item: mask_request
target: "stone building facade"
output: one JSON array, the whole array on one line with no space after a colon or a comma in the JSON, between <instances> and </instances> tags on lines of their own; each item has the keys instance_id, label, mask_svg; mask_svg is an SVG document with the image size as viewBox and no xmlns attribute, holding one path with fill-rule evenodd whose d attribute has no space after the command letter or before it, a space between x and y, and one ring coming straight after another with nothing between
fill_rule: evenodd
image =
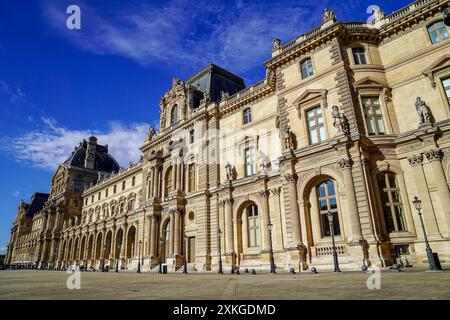
<instances>
[{"instance_id":1,"label":"stone building facade","mask_svg":"<svg viewBox=\"0 0 450 320\"><path fill-rule=\"evenodd\" d=\"M8 248L6 263L30 263L43 267L67 267L73 265L100 268L136 269L139 260L144 271L156 271L160 263L167 263L169 271L178 271L186 259L190 270L217 271L220 256L225 270L240 268L269 269L271 248L278 270L317 268L331 268L333 232L342 269L359 269L363 263L385 267L395 262L417 265L426 263L423 228L411 200L416 194L421 199L425 227L431 246L444 265L450 261L450 44L442 13L450 1L419 0L389 15L376 8L370 22L339 22L332 10L325 10L322 24L285 44L275 39L271 59L265 62L266 76L262 81L246 88L242 79L212 64L185 81L176 78L160 102L160 129L151 128L141 148L142 156L138 163L120 170L103 145L98 155L87 150L99 148L94 137L79 146L85 152L61 165L53 176L51 193L42 208L30 215L26 214L27 203L20 205ZM327 216L334 217L332 228Z\"/></svg>"}]
</instances>

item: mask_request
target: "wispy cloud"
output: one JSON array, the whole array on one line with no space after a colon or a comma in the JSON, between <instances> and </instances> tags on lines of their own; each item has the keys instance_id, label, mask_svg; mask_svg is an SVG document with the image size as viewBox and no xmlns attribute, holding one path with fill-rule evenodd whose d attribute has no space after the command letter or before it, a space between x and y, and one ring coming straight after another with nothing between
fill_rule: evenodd
<instances>
[{"instance_id":1,"label":"wispy cloud","mask_svg":"<svg viewBox=\"0 0 450 320\"><path fill-rule=\"evenodd\" d=\"M149 5L138 2L127 2L126 6L95 7L89 6L85 3L79 3L81 10L81 30L71 31L65 28L66 12L60 1L47 1L44 7L44 13L50 24L71 41L81 48L95 54L109 54L123 56L144 65L164 63L191 70L195 70L211 62L217 63L238 73L244 73L261 64L271 53L272 41L275 37L288 41L320 21L321 12L329 1L325 0L320 5L289 0L252 3L239 0L228 2L197 0L173 0Z\"/></svg>"},{"instance_id":2,"label":"wispy cloud","mask_svg":"<svg viewBox=\"0 0 450 320\"><path fill-rule=\"evenodd\" d=\"M10 103L14 104L18 102L23 100L25 96L24 92L19 88L18 87L14 88L9 84L6 81L0 80L0 96L4 96L8 99Z\"/></svg>"},{"instance_id":3,"label":"wispy cloud","mask_svg":"<svg viewBox=\"0 0 450 320\"><path fill-rule=\"evenodd\" d=\"M14 160L40 168L48 170L54 170L58 164L66 160L76 145L81 141L92 135L96 136L100 144L109 144L109 151L123 167L130 161L136 162L141 154L138 149L143 143L150 124L144 123L137 123L126 125L119 122L109 122L106 130L72 130L59 126L54 120L47 118L41 118L42 124L39 129L35 130L14 138L5 138L15 143L2 143L3 147L0 148L7 152Z\"/></svg>"},{"instance_id":4,"label":"wispy cloud","mask_svg":"<svg viewBox=\"0 0 450 320\"><path fill-rule=\"evenodd\" d=\"M12 194L12 196L18 198L20 196L20 192L18 191L14 191Z\"/></svg>"}]
</instances>

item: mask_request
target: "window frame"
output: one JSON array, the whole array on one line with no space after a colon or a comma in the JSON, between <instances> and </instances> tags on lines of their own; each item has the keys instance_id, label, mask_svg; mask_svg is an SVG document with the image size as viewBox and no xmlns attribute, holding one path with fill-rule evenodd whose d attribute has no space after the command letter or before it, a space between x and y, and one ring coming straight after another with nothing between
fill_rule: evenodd
<instances>
[{"instance_id":1,"label":"window frame","mask_svg":"<svg viewBox=\"0 0 450 320\"><path fill-rule=\"evenodd\" d=\"M179 111L178 110L178 105L176 104L171 108L170 115L170 125L174 125L179 122L178 115Z\"/></svg>"},{"instance_id":2,"label":"window frame","mask_svg":"<svg viewBox=\"0 0 450 320\"><path fill-rule=\"evenodd\" d=\"M302 80L305 80L310 78L314 76L315 74L315 70L313 61L312 57L307 57L300 62L300 72ZM307 64L310 62L310 65L306 65L306 68L307 74L305 77L304 70L304 65ZM310 71L309 68L310 68L312 73L308 72Z\"/></svg>"},{"instance_id":3,"label":"window frame","mask_svg":"<svg viewBox=\"0 0 450 320\"><path fill-rule=\"evenodd\" d=\"M366 65L368 64L367 55L367 51L365 47L360 46L356 46L351 48L352 55L353 57L353 61L355 65ZM356 52L357 50L361 50L363 52ZM361 56L362 57L364 61L361 60Z\"/></svg>"},{"instance_id":4,"label":"window frame","mask_svg":"<svg viewBox=\"0 0 450 320\"><path fill-rule=\"evenodd\" d=\"M382 102L381 96L376 94L361 94L359 98L362 112L362 114L364 117L364 122L367 135L372 136L377 136L384 135L388 134L388 128L386 125L386 123L384 115L385 114ZM372 99L374 98L378 99L379 107L381 114L382 115L375 115L372 103L371 104L372 114L372 118L376 120L377 119L378 118L382 120L384 131L383 133L378 132L378 129L376 125L376 121L375 122L375 128L371 128L376 130L375 131L377 132L369 133L369 128L368 126L366 113L363 101L365 99Z\"/></svg>"},{"instance_id":5,"label":"window frame","mask_svg":"<svg viewBox=\"0 0 450 320\"><path fill-rule=\"evenodd\" d=\"M251 145L250 146L246 146L244 149L244 177L248 177L252 176L256 174L256 158L255 147ZM247 160L247 158L252 158L253 160L250 164ZM251 170L251 174L249 174L249 167ZM250 151L254 151L251 154Z\"/></svg>"},{"instance_id":6,"label":"window frame","mask_svg":"<svg viewBox=\"0 0 450 320\"><path fill-rule=\"evenodd\" d=\"M336 181L330 179L319 182L316 186L316 198L320 220L321 232L322 239L331 237L328 219L327 214L330 210L334 217L334 236L338 237L342 236L341 221L340 222L339 206L338 195L336 187L337 185ZM325 196L321 197L320 194L320 187L325 184ZM330 195L329 182L333 183L334 194ZM325 201L327 206L326 210L321 210L321 201ZM331 200L334 199L335 201L336 208L332 210Z\"/></svg>"},{"instance_id":7,"label":"window frame","mask_svg":"<svg viewBox=\"0 0 450 320\"><path fill-rule=\"evenodd\" d=\"M252 123L253 120L252 111L251 107L248 107L244 109L242 113L243 117L243 125L246 125ZM245 113L248 111L248 114Z\"/></svg>"},{"instance_id":8,"label":"window frame","mask_svg":"<svg viewBox=\"0 0 450 320\"><path fill-rule=\"evenodd\" d=\"M408 232L408 225L406 207L405 203L403 201L403 196L399 179L399 175L391 171L385 170L377 173L376 178L380 199L380 203L383 215L385 220L386 230L388 234L393 233L397 233ZM393 227L394 229L390 230L387 217L386 215L388 214L385 209L389 210ZM390 185L389 175L393 175L396 185L394 188ZM383 175L384 177L385 188L381 188L379 176ZM402 216L399 218L395 209L395 207L401 207ZM397 202L393 201L393 194L395 191L398 195L399 199ZM386 192L388 202L384 204L383 196ZM398 226L403 225L402 230Z\"/></svg>"},{"instance_id":9,"label":"window frame","mask_svg":"<svg viewBox=\"0 0 450 320\"><path fill-rule=\"evenodd\" d=\"M247 225L248 248L257 248L261 246L261 225L260 227L261 220L258 208L256 204L252 204L245 209L246 213Z\"/></svg>"},{"instance_id":10,"label":"window frame","mask_svg":"<svg viewBox=\"0 0 450 320\"><path fill-rule=\"evenodd\" d=\"M443 20L438 20L428 25L426 28L427 33L432 45L437 45L449 39L449 31ZM435 43L432 36L432 32L436 33L438 39ZM446 38L442 38L442 34L440 30L445 30L446 34ZM438 28L434 26L436 26L442 22L443 28ZM433 28L434 27L436 28L432 31L429 29Z\"/></svg>"},{"instance_id":11,"label":"window frame","mask_svg":"<svg viewBox=\"0 0 450 320\"><path fill-rule=\"evenodd\" d=\"M308 134L308 140L310 145L315 145L327 140L328 139L328 135L326 126L325 121L324 111L321 105L316 105L316 106L306 109L305 110L306 129ZM319 117L317 115L317 111L314 112L314 117L310 118L308 114L312 111L314 111L315 110L320 110L320 117L322 121L321 125L318 121ZM313 142L312 135L312 130L314 129L317 140L317 142ZM313 129L310 125L310 120L315 119L315 124ZM324 135L323 140L320 134L320 129L323 128Z\"/></svg>"},{"instance_id":12,"label":"window frame","mask_svg":"<svg viewBox=\"0 0 450 320\"><path fill-rule=\"evenodd\" d=\"M440 82L442 86L443 90L444 97L448 98L447 99L448 106L450 109L450 93L448 94L447 95L447 90L449 90L450 91L450 75L445 77L440 78ZM448 81L449 83L447 87L446 87L444 83L446 81Z\"/></svg>"}]
</instances>

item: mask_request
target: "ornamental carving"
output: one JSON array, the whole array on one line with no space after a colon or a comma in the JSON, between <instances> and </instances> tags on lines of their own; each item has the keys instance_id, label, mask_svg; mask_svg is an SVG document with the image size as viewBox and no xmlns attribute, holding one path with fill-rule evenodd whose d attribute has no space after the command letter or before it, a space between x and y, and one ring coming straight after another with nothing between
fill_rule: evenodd
<instances>
[{"instance_id":1,"label":"ornamental carving","mask_svg":"<svg viewBox=\"0 0 450 320\"><path fill-rule=\"evenodd\" d=\"M296 174L290 173L284 176L285 181L291 183L295 183L297 179L297 178Z\"/></svg>"},{"instance_id":2,"label":"ornamental carving","mask_svg":"<svg viewBox=\"0 0 450 320\"><path fill-rule=\"evenodd\" d=\"M262 190L264 191L259 191L258 194L259 197L264 198L268 198L270 195L270 191L268 190Z\"/></svg>"},{"instance_id":3,"label":"ornamental carving","mask_svg":"<svg viewBox=\"0 0 450 320\"><path fill-rule=\"evenodd\" d=\"M407 158L411 166L421 165L423 161L423 157L422 154L417 154L419 155L413 155Z\"/></svg>"},{"instance_id":4,"label":"ornamental carving","mask_svg":"<svg viewBox=\"0 0 450 320\"><path fill-rule=\"evenodd\" d=\"M443 151L439 149L432 149L425 153L426 158L430 161L440 161L443 159L444 155Z\"/></svg>"},{"instance_id":5,"label":"ornamental carving","mask_svg":"<svg viewBox=\"0 0 450 320\"><path fill-rule=\"evenodd\" d=\"M348 159L343 159L338 162L339 165L341 169L348 169L352 168L354 162L353 161L351 158L346 158Z\"/></svg>"}]
</instances>

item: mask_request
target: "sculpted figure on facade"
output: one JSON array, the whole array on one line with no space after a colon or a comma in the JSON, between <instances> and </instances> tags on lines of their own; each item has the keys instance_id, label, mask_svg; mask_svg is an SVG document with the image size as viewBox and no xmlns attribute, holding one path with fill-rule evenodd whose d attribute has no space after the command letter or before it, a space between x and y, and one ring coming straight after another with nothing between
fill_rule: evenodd
<instances>
[{"instance_id":1,"label":"sculpted figure on facade","mask_svg":"<svg viewBox=\"0 0 450 320\"><path fill-rule=\"evenodd\" d=\"M231 165L228 161L227 164L225 166L227 181L232 181L236 179L236 171L235 166Z\"/></svg>"},{"instance_id":2,"label":"sculpted figure on facade","mask_svg":"<svg viewBox=\"0 0 450 320\"><path fill-rule=\"evenodd\" d=\"M326 8L323 13L322 18L323 18L323 22L325 22L329 20L337 18L336 17L336 16L335 12L330 9Z\"/></svg>"},{"instance_id":3,"label":"sculpted figure on facade","mask_svg":"<svg viewBox=\"0 0 450 320\"><path fill-rule=\"evenodd\" d=\"M277 38L273 40L273 51L274 51L278 50L282 48L282 41L279 39Z\"/></svg>"},{"instance_id":4,"label":"sculpted figure on facade","mask_svg":"<svg viewBox=\"0 0 450 320\"><path fill-rule=\"evenodd\" d=\"M271 166L271 162L270 159L264 152L260 151L259 156L259 165L260 169L259 173L262 175L266 175L268 172Z\"/></svg>"},{"instance_id":5,"label":"sculpted figure on facade","mask_svg":"<svg viewBox=\"0 0 450 320\"><path fill-rule=\"evenodd\" d=\"M380 7L376 6L375 7L372 12L373 17L372 24L376 24L380 22L385 18L385 14L383 10Z\"/></svg>"},{"instance_id":6,"label":"sculpted figure on facade","mask_svg":"<svg viewBox=\"0 0 450 320\"><path fill-rule=\"evenodd\" d=\"M285 149L292 150L296 149L296 138L295 134L291 131L289 126L285 126L283 130L284 144Z\"/></svg>"},{"instance_id":7,"label":"sculpted figure on facade","mask_svg":"<svg viewBox=\"0 0 450 320\"><path fill-rule=\"evenodd\" d=\"M422 97L417 97L415 105L419 118L419 124L422 125L431 125L432 123L432 115L431 110L421 98Z\"/></svg>"},{"instance_id":8,"label":"sculpted figure on facade","mask_svg":"<svg viewBox=\"0 0 450 320\"><path fill-rule=\"evenodd\" d=\"M151 126L150 127L147 134L146 140L152 141L154 138L156 134L156 130Z\"/></svg>"},{"instance_id":9,"label":"sculpted figure on facade","mask_svg":"<svg viewBox=\"0 0 450 320\"><path fill-rule=\"evenodd\" d=\"M350 135L350 130L348 120L343 112L340 111L338 105L337 107L336 105L332 107L332 111L331 113L333 120L333 126L337 129L339 133L343 133L346 137Z\"/></svg>"}]
</instances>

